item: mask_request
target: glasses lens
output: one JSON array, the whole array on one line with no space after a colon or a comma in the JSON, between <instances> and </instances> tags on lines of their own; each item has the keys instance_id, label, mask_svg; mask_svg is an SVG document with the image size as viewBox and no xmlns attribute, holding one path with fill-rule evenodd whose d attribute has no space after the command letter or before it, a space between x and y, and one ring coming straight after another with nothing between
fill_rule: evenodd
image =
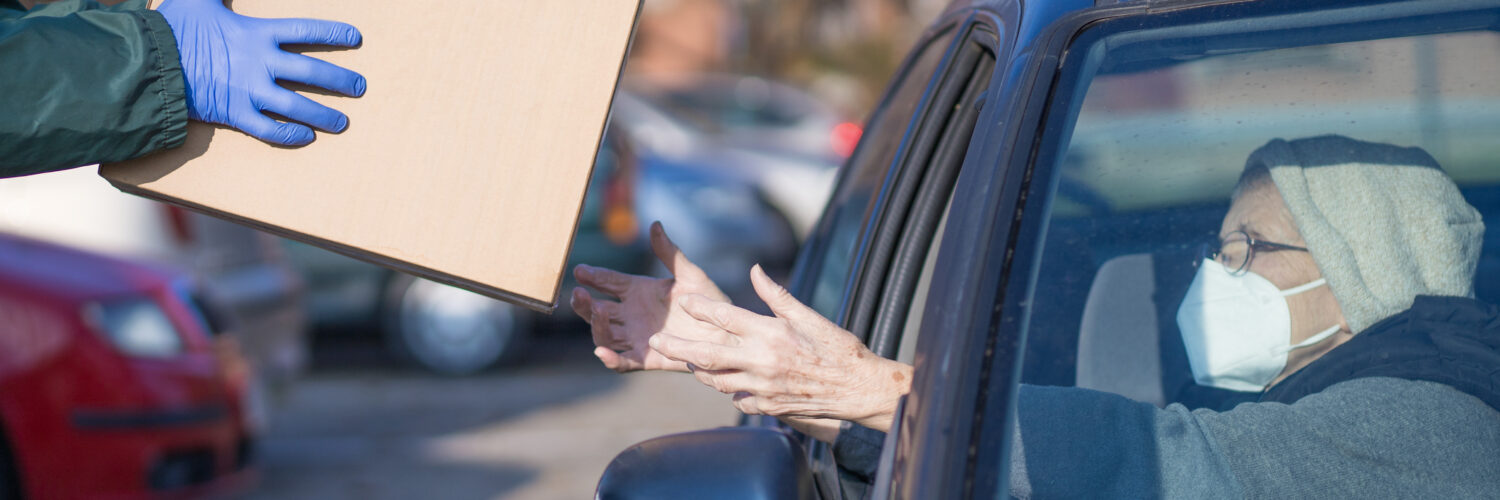
<instances>
[{"instance_id":1,"label":"glasses lens","mask_svg":"<svg viewBox=\"0 0 1500 500\"><path fill-rule=\"evenodd\" d=\"M1249 236L1241 232L1235 232L1223 240L1216 258L1219 263L1232 272L1238 273L1244 271L1250 256Z\"/></svg>"}]
</instances>

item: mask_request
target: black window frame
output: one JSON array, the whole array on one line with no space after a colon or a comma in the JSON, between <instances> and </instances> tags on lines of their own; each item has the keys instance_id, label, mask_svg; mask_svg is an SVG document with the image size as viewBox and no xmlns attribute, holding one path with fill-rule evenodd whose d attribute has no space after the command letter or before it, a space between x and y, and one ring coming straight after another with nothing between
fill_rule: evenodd
<instances>
[{"instance_id":1,"label":"black window frame","mask_svg":"<svg viewBox=\"0 0 1500 500\"><path fill-rule=\"evenodd\" d=\"M849 302L846 329L858 332L875 354L894 359L921 270L978 125L977 119L989 97L989 85L995 77L996 51L1000 40L994 27L970 20L964 23L953 63L937 83L939 91L913 151L895 184L894 193L882 211L882 221L872 236L871 259L856 271L860 280Z\"/></svg>"}]
</instances>

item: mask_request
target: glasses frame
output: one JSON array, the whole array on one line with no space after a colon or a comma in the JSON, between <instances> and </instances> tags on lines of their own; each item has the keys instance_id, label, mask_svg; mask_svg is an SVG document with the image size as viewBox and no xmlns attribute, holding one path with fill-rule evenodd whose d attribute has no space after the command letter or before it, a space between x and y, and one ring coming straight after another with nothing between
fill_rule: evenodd
<instances>
[{"instance_id":1,"label":"glasses frame","mask_svg":"<svg viewBox=\"0 0 1500 500\"><path fill-rule=\"evenodd\" d=\"M1308 248L1258 239L1243 230L1237 230L1230 233L1225 237L1218 239L1214 242L1204 244L1200 252L1203 257L1218 262L1225 242L1234 238L1238 235L1243 237L1247 245L1246 255L1242 264L1237 268L1229 270L1231 275L1240 276L1246 273L1253 262L1257 252L1296 251L1309 252Z\"/></svg>"}]
</instances>

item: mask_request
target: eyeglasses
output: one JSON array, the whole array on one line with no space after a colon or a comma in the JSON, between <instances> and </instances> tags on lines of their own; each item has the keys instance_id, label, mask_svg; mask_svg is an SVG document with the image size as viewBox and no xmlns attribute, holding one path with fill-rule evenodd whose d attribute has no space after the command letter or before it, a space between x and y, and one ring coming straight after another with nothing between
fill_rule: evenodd
<instances>
[{"instance_id":1,"label":"eyeglasses","mask_svg":"<svg viewBox=\"0 0 1500 500\"><path fill-rule=\"evenodd\" d=\"M1247 272L1256 252L1272 252L1286 250L1307 252L1307 248L1255 239L1243 231L1234 231L1221 240L1205 243L1200 249L1200 257L1217 261L1234 275L1242 275Z\"/></svg>"}]
</instances>

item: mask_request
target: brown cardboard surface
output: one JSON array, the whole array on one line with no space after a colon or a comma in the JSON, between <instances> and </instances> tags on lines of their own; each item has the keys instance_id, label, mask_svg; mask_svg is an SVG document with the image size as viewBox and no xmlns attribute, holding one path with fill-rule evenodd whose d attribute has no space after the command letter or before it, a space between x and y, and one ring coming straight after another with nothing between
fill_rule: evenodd
<instances>
[{"instance_id":1,"label":"brown cardboard surface","mask_svg":"<svg viewBox=\"0 0 1500 500\"><path fill-rule=\"evenodd\" d=\"M191 122L185 146L128 162L101 166L100 174L122 190L234 220L359 258L542 310L554 307L565 261L639 6L639 0L460 0L432 3L386 0L234 0L234 11L256 17L311 17L349 22L361 30L364 40L359 49L322 51L309 54L362 73L369 83L363 98L304 93L349 115L350 127L340 135L319 132L313 144L298 148L275 147L232 129Z\"/></svg>"}]
</instances>

